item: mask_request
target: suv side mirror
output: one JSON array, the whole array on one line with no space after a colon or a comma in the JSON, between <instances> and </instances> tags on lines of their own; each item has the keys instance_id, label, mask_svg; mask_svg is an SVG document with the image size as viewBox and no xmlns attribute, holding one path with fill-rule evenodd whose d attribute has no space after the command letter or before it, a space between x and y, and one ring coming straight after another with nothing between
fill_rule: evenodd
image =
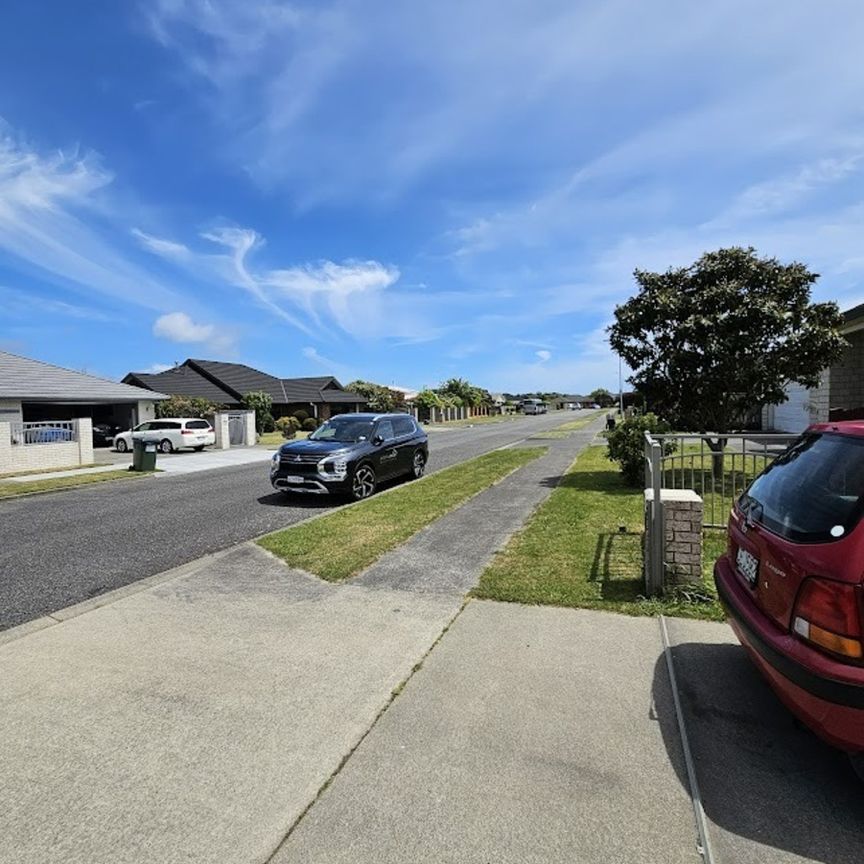
<instances>
[{"instance_id":1,"label":"suv side mirror","mask_svg":"<svg viewBox=\"0 0 864 864\"><path fill-rule=\"evenodd\" d=\"M372 439L371 443L375 446L379 446L384 443L384 438L380 434L376 434Z\"/></svg>"}]
</instances>

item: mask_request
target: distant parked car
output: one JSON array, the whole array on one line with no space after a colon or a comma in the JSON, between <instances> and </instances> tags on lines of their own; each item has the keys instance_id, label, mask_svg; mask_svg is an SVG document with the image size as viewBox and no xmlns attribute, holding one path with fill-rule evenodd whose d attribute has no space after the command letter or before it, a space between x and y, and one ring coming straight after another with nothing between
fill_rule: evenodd
<instances>
[{"instance_id":1,"label":"distant parked car","mask_svg":"<svg viewBox=\"0 0 864 864\"><path fill-rule=\"evenodd\" d=\"M96 423L92 425L93 441L93 446L112 446L115 436L122 431L122 427L106 423Z\"/></svg>"},{"instance_id":2,"label":"distant parked car","mask_svg":"<svg viewBox=\"0 0 864 864\"><path fill-rule=\"evenodd\" d=\"M428 459L428 437L409 414L339 414L325 422L305 440L282 445L272 458L269 477L274 488L284 493L329 494L346 494L358 501L371 496L382 481L400 476L423 477Z\"/></svg>"},{"instance_id":3,"label":"distant parked car","mask_svg":"<svg viewBox=\"0 0 864 864\"><path fill-rule=\"evenodd\" d=\"M730 624L750 657L783 702L804 723L827 742L848 753L857 772L864 777L864 553L864 421L851 421L813 425L757 478L735 503L728 524L728 550L715 564L714 579Z\"/></svg>"},{"instance_id":4,"label":"distant parked car","mask_svg":"<svg viewBox=\"0 0 864 864\"><path fill-rule=\"evenodd\" d=\"M539 399L524 399L520 404L522 412L526 415L535 415L547 413L548 408L547 403Z\"/></svg>"},{"instance_id":5,"label":"distant parked car","mask_svg":"<svg viewBox=\"0 0 864 864\"><path fill-rule=\"evenodd\" d=\"M131 448L133 439L151 440L156 442L161 452L168 453L183 448L189 448L199 451L215 443L215 432L207 420L196 418L164 418L139 424L133 429L117 434L114 439L114 447L119 452L125 452Z\"/></svg>"}]
</instances>

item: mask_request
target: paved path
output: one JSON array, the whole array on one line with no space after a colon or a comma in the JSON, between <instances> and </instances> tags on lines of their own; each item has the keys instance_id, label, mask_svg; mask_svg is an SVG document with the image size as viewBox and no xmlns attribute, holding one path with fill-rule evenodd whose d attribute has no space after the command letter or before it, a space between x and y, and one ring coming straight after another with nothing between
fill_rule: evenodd
<instances>
[{"instance_id":1,"label":"paved path","mask_svg":"<svg viewBox=\"0 0 864 864\"><path fill-rule=\"evenodd\" d=\"M289 569L254 545L243 545L165 581L94 608L29 623L33 631L0 645L0 838L2 864L99 864L124 860L140 862L257 862L266 860L365 733L463 606L464 583L427 592L419 579L401 588L360 584L329 585ZM555 449L531 465L546 465L509 488L512 500L522 499L524 520L583 443L581 438L552 442ZM476 576L503 536L492 531L474 541L486 554L474 556L465 569ZM487 520L515 526L513 509L489 509ZM435 560L414 561L428 575L436 570ZM497 487L469 501L473 508Z\"/></svg>"},{"instance_id":2,"label":"paved path","mask_svg":"<svg viewBox=\"0 0 864 864\"><path fill-rule=\"evenodd\" d=\"M654 663L663 651L657 621L590 612L472 601L273 859L273 864L401 864L406 861L449 864L699 864L691 802L673 767L664 740L677 734L670 691L665 680L652 692Z\"/></svg>"},{"instance_id":3,"label":"paved path","mask_svg":"<svg viewBox=\"0 0 864 864\"><path fill-rule=\"evenodd\" d=\"M318 498L291 500L271 489L265 464L258 464L107 484L21 499L0 501L0 630L10 627L298 521L338 503ZM548 429L572 419L576 412L559 412L555 414L430 434L431 470L446 467L524 438L535 430ZM193 453L172 456L169 463L191 464L210 455Z\"/></svg>"}]
</instances>

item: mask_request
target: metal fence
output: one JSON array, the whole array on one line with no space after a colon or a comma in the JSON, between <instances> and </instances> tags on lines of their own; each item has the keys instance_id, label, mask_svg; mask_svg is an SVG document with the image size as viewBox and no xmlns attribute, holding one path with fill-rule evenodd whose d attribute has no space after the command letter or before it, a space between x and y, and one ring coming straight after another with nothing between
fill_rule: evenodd
<instances>
[{"instance_id":1,"label":"metal fence","mask_svg":"<svg viewBox=\"0 0 864 864\"><path fill-rule=\"evenodd\" d=\"M662 590L665 571L665 531L661 493L663 489L694 489L703 499L703 526L709 528L725 528L733 503L758 475L799 436L795 434L728 434L723 436L683 433L656 435L646 432L644 446L646 500L647 509L645 571L646 589L650 596Z\"/></svg>"},{"instance_id":2,"label":"metal fence","mask_svg":"<svg viewBox=\"0 0 864 864\"><path fill-rule=\"evenodd\" d=\"M680 433L657 435L646 434L646 487L654 485L647 480L655 474L660 489L694 489L703 499L705 527L725 527L732 504L759 474L799 436L795 434L730 434L719 437L715 435Z\"/></svg>"},{"instance_id":3,"label":"metal fence","mask_svg":"<svg viewBox=\"0 0 864 864\"><path fill-rule=\"evenodd\" d=\"M76 420L66 421L14 422L10 424L11 444L27 446L32 445L76 442L78 438L78 425Z\"/></svg>"}]
</instances>

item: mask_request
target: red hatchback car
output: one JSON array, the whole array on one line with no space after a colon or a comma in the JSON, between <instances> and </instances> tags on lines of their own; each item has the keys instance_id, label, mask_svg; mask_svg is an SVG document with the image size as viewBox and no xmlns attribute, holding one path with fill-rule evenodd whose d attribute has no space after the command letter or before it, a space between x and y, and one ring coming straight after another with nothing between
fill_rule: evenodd
<instances>
[{"instance_id":1,"label":"red hatchback car","mask_svg":"<svg viewBox=\"0 0 864 864\"><path fill-rule=\"evenodd\" d=\"M781 700L798 718L824 740L849 753L858 774L864 776L864 543L864 420L813 425L760 475L734 505L729 522L727 552L715 563L714 576L720 598L736 635Z\"/></svg>"}]
</instances>

